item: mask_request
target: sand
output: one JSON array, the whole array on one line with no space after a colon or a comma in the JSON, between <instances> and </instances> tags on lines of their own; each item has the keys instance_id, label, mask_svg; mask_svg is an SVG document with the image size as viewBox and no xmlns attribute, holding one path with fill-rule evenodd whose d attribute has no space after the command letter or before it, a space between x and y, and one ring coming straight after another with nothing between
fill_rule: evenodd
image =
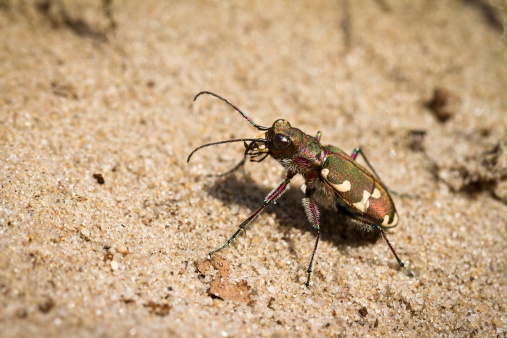
<instances>
[{"instance_id":1,"label":"sand","mask_svg":"<svg viewBox=\"0 0 507 338\"><path fill-rule=\"evenodd\" d=\"M0 335L4 337L53 336L179 336L183 337L304 336L505 336L507 329L507 55L503 31L506 3L481 1L156 1L8 1L0 1ZM192 97L204 89L227 97L255 122L266 127L282 117L311 136L322 130L322 143L336 145L348 153L360 145L388 188L400 194L393 196L401 221L388 237L418 279L410 278L398 265L382 238L348 227L341 216L321 209L322 236L310 288L305 288L306 271L316 236L301 207L301 179L293 181L291 190L262 213L232 245L208 262L206 254L222 245L283 177L283 169L274 159L252 164L225 178L207 176L230 169L243 156L242 143L203 148L187 163L187 156L195 147L210 142L258 135L258 131L227 105L212 96Z\"/></svg>"}]
</instances>

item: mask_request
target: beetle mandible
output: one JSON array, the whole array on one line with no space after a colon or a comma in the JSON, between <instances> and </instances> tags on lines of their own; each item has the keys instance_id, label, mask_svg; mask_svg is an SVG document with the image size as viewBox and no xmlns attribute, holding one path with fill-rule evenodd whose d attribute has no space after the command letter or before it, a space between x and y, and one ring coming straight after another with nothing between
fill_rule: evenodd
<instances>
[{"instance_id":1,"label":"beetle mandible","mask_svg":"<svg viewBox=\"0 0 507 338\"><path fill-rule=\"evenodd\" d=\"M235 167L220 176L233 172L243 165L248 157L255 162L260 162L270 156L279 162L285 169L285 177L265 198L263 204L244 221L228 241L221 247L209 253L210 256L226 248L238 235L250 223L270 204L278 199L289 187L290 179L299 174L305 179L303 189L305 196L302 202L308 219L317 232L316 240L308 268L306 286L309 287L311 275L320 237L319 213L316 204L340 213L346 216L350 223L366 230L378 230L396 259L400 267L404 268L410 277L415 277L412 271L406 267L392 246L383 229L396 227L398 220L398 214L388 190L375 171L360 148L356 148L350 156L336 146L324 146L320 143L321 131L314 137L306 134L299 129L292 127L289 122L283 119L276 120L271 127L264 127L255 123L239 109L225 98L211 92L203 91L194 96L194 101L201 95L206 94L211 95L225 102L233 108L262 133L254 138L244 138L215 142L203 145L193 150L188 157L187 163L197 150L213 145L236 142L243 142L245 147L244 157ZM360 153L373 174L356 162L356 157Z\"/></svg>"}]
</instances>

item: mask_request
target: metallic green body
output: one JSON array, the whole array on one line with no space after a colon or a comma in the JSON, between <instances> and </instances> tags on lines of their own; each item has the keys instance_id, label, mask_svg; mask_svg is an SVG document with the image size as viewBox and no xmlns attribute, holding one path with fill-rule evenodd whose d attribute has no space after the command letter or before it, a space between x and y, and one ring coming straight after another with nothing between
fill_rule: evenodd
<instances>
[{"instance_id":1,"label":"metallic green body","mask_svg":"<svg viewBox=\"0 0 507 338\"><path fill-rule=\"evenodd\" d=\"M338 148L333 146L327 146L327 160L321 170L328 169L328 174L325 178L321 176L323 181L332 188L336 194L337 202L352 212L363 216L372 222L383 227L393 227L397 225L398 217L394 204L389 194L381 182L355 160ZM350 190L346 191L340 191L334 187L344 185L345 181L350 183ZM374 193L376 189L380 193L378 196Z\"/></svg>"},{"instance_id":2,"label":"metallic green body","mask_svg":"<svg viewBox=\"0 0 507 338\"><path fill-rule=\"evenodd\" d=\"M289 172L304 175L308 197L314 198L318 204L336 211L341 207L354 217L361 217L381 227L388 228L396 226L398 222L398 216L393 202L387 190L377 177L373 175L350 156L336 146L323 146L318 139L306 134L300 130L291 126L287 120L276 120L263 136L269 141L267 149L272 157L280 162ZM289 141L286 148L278 149L275 145L274 138L281 135Z\"/></svg>"},{"instance_id":3,"label":"metallic green body","mask_svg":"<svg viewBox=\"0 0 507 338\"><path fill-rule=\"evenodd\" d=\"M231 106L262 133L253 139L244 138L210 143L197 148L189 155L187 162L194 152L205 147L218 144L237 142L244 142L245 152L243 160L225 174L233 172L243 165L249 156L251 161L259 162L270 156L281 164L285 169L285 177L266 197L262 205L239 225L238 229L224 245L209 253L212 255L224 249L270 204L277 200L289 187L289 183L294 176L301 175L305 181L303 188L305 195L302 202L308 219L317 232L317 238L307 271L308 275L306 286L309 287L312 271L320 236L320 224L317 204L348 216L351 222L366 229L378 230L394 255L400 267L404 268L410 277L415 277L411 270L407 268L394 249L382 228L390 228L397 225L398 217L395 207L388 190L382 182L360 149L356 148L351 156L334 146L323 146L320 142L321 135L319 131L316 137L308 135L299 129L292 127L288 121L281 119L275 121L271 127L264 127L256 124L228 100L210 92L200 92L194 99L204 93L217 97ZM357 154L362 155L373 174L355 161Z\"/></svg>"}]
</instances>

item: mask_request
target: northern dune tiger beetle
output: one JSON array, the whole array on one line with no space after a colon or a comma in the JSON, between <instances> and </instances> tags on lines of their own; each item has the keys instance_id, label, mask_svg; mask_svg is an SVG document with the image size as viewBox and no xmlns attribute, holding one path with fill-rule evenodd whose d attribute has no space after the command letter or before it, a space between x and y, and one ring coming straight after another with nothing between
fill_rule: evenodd
<instances>
[{"instance_id":1,"label":"northern dune tiger beetle","mask_svg":"<svg viewBox=\"0 0 507 338\"><path fill-rule=\"evenodd\" d=\"M187 163L197 150L213 145L236 142L243 142L245 147L244 157L235 167L220 176L233 172L242 166L248 157L255 162L260 162L270 156L279 162L285 169L285 177L266 197L262 205L243 222L229 240L221 247L209 253L210 256L226 248L238 235L250 223L271 203L276 201L289 187L290 180L296 175L302 175L305 180L303 189L305 196L302 201L308 219L317 232L317 237L308 268L306 286L309 287L312 270L320 237L320 229L319 214L316 204L335 211L344 214L351 223L365 230L378 230L394 255L400 267L404 268L410 277L416 277L399 257L387 237L383 229L396 227L398 220L398 214L388 190L368 161L360 148L356 148L350 156L335 146L324 146L320 143L321 131L313 137L290 125L288 121L281 119L276 120L270 128L259 126L251 120L239 109L226 99L214 93L203 91L195 96L194 101L202 94L211 95L225 102L233 108L262 133L254 138L244 138L215 142L203 145L193 150L188 157ZM358 154L362 155L372 174L355 161Z\"/></svg>"}]
</instances>

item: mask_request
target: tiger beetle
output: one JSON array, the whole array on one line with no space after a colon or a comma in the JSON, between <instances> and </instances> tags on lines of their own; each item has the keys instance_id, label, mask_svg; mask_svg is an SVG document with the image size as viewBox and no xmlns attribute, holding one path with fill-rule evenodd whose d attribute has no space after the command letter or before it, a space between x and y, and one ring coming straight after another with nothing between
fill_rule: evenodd
<instances>
[{"instance_id":1,"label":"tiger beetle","mask_svg":"<svg viewBox=\"0 0 507 338\"><path fill-rule=\"evenodd\" d=\"M289 122L283 119L276 120L271 127L264 127L255 123L239 109L225 98L205 90L194 97L194 101L201 95L206 94L211 95L225 102L233 108L262 133L254 138L244 138L215 142L203 145L193 150L188 157L187 163L197 150L213 145L237 142L243 142L245 149L243 159L232 169L220 176L231 173L241 167L249 156L251 161L260 162L270 156L279 162L285 169L285 177L266 197L262 205L243 222L229 240L221 247L209 253L209 257L226 248L270 203L274 202L288 190L290 180L298 174L304 177L305 183L302 188L305 195L302 202L308 219L317 232L316 240L307 271L306 287L309 287L311 275L320 237L319 213L316 204L345 215L349 223L367 231L372 230L379 231L398 263L412 277L416 276L407 268L394 249L386 235L384 229L396 227L398 220L398 215L388 189L375 171L360 148L356 148L350 156L336 146L323 146L320 142L322 133L319 131L315 137L306 134L299 129L292 127ZM373 174L356 162L356 158L360 153Z\"/></svg>"}]
</instances>

